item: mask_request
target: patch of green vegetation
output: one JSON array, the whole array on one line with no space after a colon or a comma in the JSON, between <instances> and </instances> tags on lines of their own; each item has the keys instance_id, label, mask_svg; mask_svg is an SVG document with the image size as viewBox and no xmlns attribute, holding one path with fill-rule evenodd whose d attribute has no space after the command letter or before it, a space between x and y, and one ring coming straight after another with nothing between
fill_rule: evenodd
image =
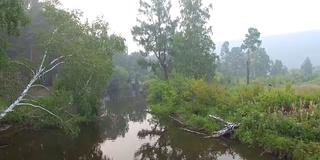
<instances>
[{"instance_id":1,"label":"patch of green vegetation","mask_svg":"<svg viewBox=\"0 0 320 160\"><path fill-rule=\"evenodd\" d=\"M169 115L178 117L183 120L186 124L201 129L205 129L209 134L222 128L221 124L214 120L209 119L208 115L210 114L218 116L228 121L237 122L242 123L236 132L236 136L244 142L253 145L262 147L268 152L284 158L303 159L316 159L320 157L320 146L318 142L320 141L320 106L319 91L309 92L296 92L294 87L290 83L286 83L284 88L273 88L270 90L265 86L258 84L234 88L227 88L221 85L214 83L206 83L203 79L198 80L190 78L186 78L174 73L168 81L163 81L159 79L153 79L149 81L149 92L148 101L152 104L152 111L156 114Z\"/></svg>"}]
</instances>

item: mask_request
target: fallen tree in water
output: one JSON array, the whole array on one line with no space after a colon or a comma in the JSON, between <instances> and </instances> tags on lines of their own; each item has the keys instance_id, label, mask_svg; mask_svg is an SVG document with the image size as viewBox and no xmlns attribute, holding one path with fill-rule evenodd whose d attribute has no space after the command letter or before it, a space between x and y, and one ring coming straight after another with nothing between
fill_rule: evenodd
<instances>
[{"instance_id":1,"label":"fallen tree in water","mask_svg":"<svg viewBox=\"0 0 320 160\"><path fill-rule=\"evenodd\" d=\"M194 126L191 126L185 123L181 120L178 118L172 117L174 116L168 116L172 119L182 125L187 127L189 128L178 128L180 129L188 132L205 136L204 138L215 138L226 135L231 134L233 134L235 130L239 127L240 124L238 123L234 123L228 122L219 117L211 115L209 115L209 117L223 123L224 124L224 128L220 130L215 132L212 134L211 135L200 131L201 130L196 130Z\"/></svg>"},{"instance_id":2,"label":"fallen tree in water","mask_svg":"<svg viewBox=\"0 0 320 160\"><path fill-rule=\"evenodd\" d=\"M213 116L214 115L209 115L210 118L215 119L223 123L224 123L224 128L216 132L210 136L206 136L205 138L211 138L223 136L228 134L232 134L235 130L236 129L238 128L240 124L238 123L234 123L228 122L224 120L219 117Z\"/></svg>"}]
</instances>

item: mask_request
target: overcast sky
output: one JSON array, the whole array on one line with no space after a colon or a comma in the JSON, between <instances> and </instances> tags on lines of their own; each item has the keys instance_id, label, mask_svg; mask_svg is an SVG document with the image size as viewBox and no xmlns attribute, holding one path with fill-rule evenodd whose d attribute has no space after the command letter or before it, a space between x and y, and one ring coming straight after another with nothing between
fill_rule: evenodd
<instances>
[{"instance_id":1,"label":"overcast sky","mask_svg":"<svg viewBox=\"0 0 320 160\"><path fill-rule=\"evenodd\" d=\"M213 3L213 9L211 13L212 17L210 23L213 27L213 39L215 42L228 40L243 39L249 27L255 27L261 32L261 36L273 35L277 34L293 32L316 29L320 29L320 0L203 0L204 3ZM92 20L98 15L103 15L110 25L110 31L123 36L126 40L129 52L138 50L136 43L132 41L131 29L136 23L137 11L139 7L139 0L60 0L63 5L63 8L74 9L79 9L83 11L86 17ZM178 0L172 0L173 5L172 9L174 13L179 13Z\"/></svg>"}]
</instances>

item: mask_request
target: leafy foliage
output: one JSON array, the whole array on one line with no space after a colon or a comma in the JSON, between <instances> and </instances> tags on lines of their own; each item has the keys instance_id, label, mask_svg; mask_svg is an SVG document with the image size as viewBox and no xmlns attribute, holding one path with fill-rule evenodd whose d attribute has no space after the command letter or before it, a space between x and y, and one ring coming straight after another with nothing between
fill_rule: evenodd
<instances>
[{"instance_id":1,"label":"leafy foliage","mask_svg":"<svg viewBox=\"0 0 320 160\"><path fill-rule=\"evenodd\" d=\"M216 60L217 56L213 52L215 49L215 45L211 38L212 31L211 26L207 27L207 24L210 18L210 13L211 5L207 6L203 6L202 0L180 0L180 5L181 21L180 25L181 31L174 36L173 41L173 49L172 51L174 67L177 73L180 73L188 77L200 78L204 78L210 81L214 77L216 65Z\"/></svg>"},{"instance_id":2,"label":"leafy foliage","mask_svg":"<svg viewBox=\"0 0 320 160\"><path fill-rule=\"evenodd\" d=\"M99 100L103 93L103 92L107 85L107 80L111 75L113 71L113 67L112 56L118 52L123 52L125 48L124 39L116 35L108 35L108 24L99 18L90 24L87 21L84 25L80 21L81 13L78 11L74 11L70 13L63 10L58 9L53 5L46 5L45 13L48 23L56 29L51 33L43 32L39 38L43 42L43 47L53 56L66 56L65 63L61 68L58 79L54 85L54 89L70 91L72 94L76 108L75 107L76 112L85 117L91 119L95 117L99 110Z\"/></svg>"},{"instance_id":3,"label":"leafy foliage","mask_svg":"<svg viewBox=\"0 0 320 160\"><path fill-rule=\"evenodd\" d=\"M143 15L143 20L138 18L137 21L138 24L132 28L132 33L134 41L135 41L144 48L144 51L140 51L142 55L146 56L153 52L156 57L163 73L165 79L169 79L169 50L171 47L171 40L175 32L175 29L177 25L175 20L171 20L170 10L172 5L170 1L166 0L152 0L150 4L145 1L141 0L140 1L139 15Z\"/></svg>"},{"instance_id":4,"label":"leafy foliage","mask_svg":"<svg viewBox=\"0 0 320 160\"><path fill-rule=\"evenodd\" d=\"M1 32L3 29L9 35L13 35L18 36L20 27L25 25L29 22L29 18L25 10L23 0L3 0L1 1L0 10L0 28Z\"/></svg>"},{"instance_id":5,"label":"leafy foliage","mask_svg":"<svg viewBox=\"0 0 320 160\"><path fill-rule=\"evenodd\" d=\"M269 71L271 67L271 63L272 63L264 48L259 48L252 54L251 65L250 69L252 72L251 76L249 76L254 78L258 77L266 77L269 72Z\"/></svg>"},{"instance_id":6,"label":"leafy foliage","mask_svg":"<svg viewBox=\"0 0 320 160\"><path fill-rule=\"evenodd\" d=\"M19 49L19 47L12 49L23 50L28 50L30 47L35 49L39 59L45 51L51 60L58 57L63 57L63 64L53 70L52 79L54 83L53 87L49 89L54 93L39 96L44 96L44 98L40 98L34 95L38 90L32 91L31 95L37 97L32 103L43 107L58 115L59 118L47 115L47 113L33 108L25 107L17 107L17 111L5 118L4 123L18 123L24 125L29 125L37 128L48 127L59 127L70 133L75 134L79 131L77 124L83 122L95 120L100 109L100 100L111 76L114 68L112 58L115 53L124 52L125 48L124 39L118 35L108 33L108 23L99 18L91 23L87 22L81 22L82 14L80 11L76 10L69 12L59 9L55 2L51 4L48 0L44 3L40 3L36 0L26 1L32 21L32 25L22 29L27 36L21 36L14 40L15 46L26 41L32 41ZM26 56L29 59L22 62L17 59L14 61L8 59L1 61L0 65L6 67L4 72L0 68L0 77L1 91L7 93L0 96L1 108L11 104L14 99L18 96L27 83L23 82L30 79L29 68L34 68L38 63L37 58ZM36 29L42 30L37 36ZM18 81L8 81L11 79L18 79ZM19 57L24 57L24 54L20 54ZM45 75L42 79L48 79ZM13 88L15 85L17 89Z\"/></svg>"},{"instance_id":7,"label":"leafy foliage","mask_svg":"<svg viewBox=\"0 0 320 160\"><path fill-rule=\"evenodd\" d=\"M283 65L282 61L277 59L272 65L270 72L270 75L275 75L284 74L288 72L288 71L287 67Z\"/></svg>"},{"instance_id":8,"label":"leafy foliage","mask_svg":"<svg viewBox=\"0 0 320 160\"><path fill-rule=\"evenodd\" d=\"M204 130L209 133L217 130L221 127L219 123L208 119L208 114L217 115L228 121L238 122L242 123L236 133L236 136L243 142L258 146L262 146L267 152L277 154L277 156L296 159L311 159L319 156L319 147L316 147L320 138L318 134L319 130L318 126L320 115L320 99L318 98L319 92L311 93L296 93L289 82L284 89L273 88L270 90L265 86L258 84L236 88L226 88L217 84L209 84L202 80L191 79L183 76L174 74L173 78L166 82L154 79L149 82L149 94L148 99L152 106L152 112L158 114L171 115L177 117L196 130Z\"/></svg>"}]
</instances>

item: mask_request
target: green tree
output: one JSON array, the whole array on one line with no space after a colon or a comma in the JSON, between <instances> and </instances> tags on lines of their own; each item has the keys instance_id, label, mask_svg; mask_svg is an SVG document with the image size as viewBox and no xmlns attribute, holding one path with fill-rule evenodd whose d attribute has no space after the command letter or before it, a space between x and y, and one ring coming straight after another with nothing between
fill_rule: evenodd
<instances>
[{"instance_id":1,"label":"green tree","mask_svg":"<svg viewBox=\"0 0 320 160\"><path fill-rule=\"evenodd\" d=\"M135 41L145 49L141 51L142 55L147 56L152 53L155 55L160 65L164 75L164 79L167 80L169 77L169 51L171 47L172 39L173 35L174 35L177 22L171 19L170 11L172 6L170 1L166 0L153 0L149 3L142 0L140 0L140 7L138 11L142 17L137 19L137 25L133 27L131 31L133 36L134 41Z\"/></svg>"},{"instance_id":2,"label":"green tree","mask_svg":"<svg viewBox=\"0 0 320 160\"><path fill-rule=\"evenodd\" d=\"M271 61L269 56L264 48L258 48L252 55L251 63L252 63L251 67L252 73L252 77L254 78L259 77L263 77L267 76L268 72L269 72L271 67L272 61Z\"/></svg>"},{"instance_id":3,"label":"green tree","mask_svg":"<svg viewBox=\"0 0 320 160\"><path fill-rule=\"evenodd\" d=\"M273 63L270 71L270 75L274 75L285 74L288 70L286 66L284 66L281 60L276 59L274 63Z\"/></svg>"},{"instance_id":4,"label":"green tree","mask_svg":"<svg viewBox=\"0 0 320 160\"><path fill-rule=\"evenodd\" d=\"M302 65L301 64L301 68L304 72L304 74L308 75L308 76L312 74L313 68L313 66L308 56L304 61Z\"/></svg>"},{"instance_id":5,"label":"green tree","mask_svg":"<svg viewBox=\"0 0 320 160\"><path fill-rule=\"evenodd\" d=\"M223 73L224 81L224 82L231 83L232 81L233 80L240 76L244 76L245 74L245 55L241 49L240 47L233 47L230 52L229 49L228 42L225 42L222 46L220 55L222 55L220 59L221 59L219 64L220 66L218 67L220 72Z\"/></svg>"},{"instance_id":6,"label":"green tree","mask_svg":"<svg viewBox=\"0 0 320 160\"><path fill-rule=\"evenodd\" d=\"M97 115L99 108L99 99L103 96L103 92L107 86L107 83L113 71L113 67L112 57L115 53L124 52L125 48L124 39L114 34L110 35L108 32L108 23L99 18L92 22L91 24L87 22L83 24L80 20L82 14L77 10L69 12L59 9L54 4L47 4L45 7L45 13L46 19L53 31L54 32L42 32L39 37L39 41L42 47L50 56L54 57L65 56L65 62L60 69L57 80L54 84L54 89L65 90L71 92L75 108L72 108L80 115L90 120Z\"/></svg>"},{"instance_id":7,"label":"green tree","mask_svg":"<svg viewBox=\"0 0 320 160\"><path fill-rule=\"evenodd\" d=\"M220 52L220 54L217 64L217 70L225 75L229 75L230 71L231 73L229 66L227 58L227 55L228 57L230 53L229 46L229 42L227 41L225 41L222 45Z\"/></svg>"},{"instance_id":8,"label":"green tree","mask_svg":"<svg viewBox=\"0 0 320 160\"><path fill-rule=\"evenodd\" d=\"M181 25L180 23L181 32L175 36L173 45L174 49L173 60L174 65L177 72L189 77L201 78L205 78L210 81L214 77L216 66L216 59L217 57L214 53L215 45L210 36L212 33L212 27L207 25L210 18L210 10L212 9L212 5L206 6L203 5L202 0L180 0Z\"/></svg>"},{"instance_id":9,"label":"green tree","mask_svg":"<svg viewBox=\"0 0 320 160\"><path fill-rule=\"evenodd\" d=\"M248 31L249 32L245 35L246 39L244 40L242 46L241 44L241 49L245 50L247 54L247 59L246 63L247 69L247 85L249 85L250 73L250 66L252 57L251 57L254 52L259 48L262 42L259 38L260 38L260 32L255 28L249 28Z\"/></svg>"},{"instance_id":10,"label":"green tree","mask_svg":"<svg viewBox=\"0 0 320 160\"><path fill-rule=\"evenodd\" d=\"M227 58L227 61L229 61L230 67L233 72L233 76L235 76L235 77L244 75L245 63L245 55L242 51L240 47L233 47Z\"/></svg>"},{"instance_id":11,"label":"green tree","mask_svg":"<svg viewBox=\"0 0 320 160\"><path fill-rule=\"evenodd\" d=\"M26 25L29 21L26 11L24 7L24 3L23 0L2 0L0 3L1 3L0 8L0 29L1 31L5 31L8 35L13 35L18 36L20 27Z\"/></svg>"},{"instance_id":12,"label":"green tree","mask_svg":"<svg viewBox=\"0 0 320 160\"><path fill-rule=\"evenodd\" d=\"M220 54L221 59L225 60L225 57L230 53L229 46L229 42L227 41L225 41L222 45L221 49Z\"/></svg>"}]
</instances>

